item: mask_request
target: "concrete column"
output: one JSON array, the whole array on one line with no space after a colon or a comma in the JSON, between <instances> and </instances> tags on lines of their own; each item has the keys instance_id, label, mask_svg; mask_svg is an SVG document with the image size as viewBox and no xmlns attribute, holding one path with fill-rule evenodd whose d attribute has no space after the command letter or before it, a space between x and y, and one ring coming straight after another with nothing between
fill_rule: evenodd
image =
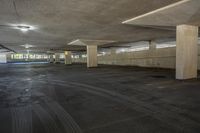
<instances>
[{"instance_id":1,"label":"concrete column","mask_svg":"<svg viewBox=\"0 0 200 133\"><path fill-rule=\"evenodd\" d=\"M117 59L117 52L116 54L117 48L114 47L110 49L110 59L112 60L111 63L113 65L115 65L117 61L116 57Z\"/></svg>"},{"instance_id":2,"label":"concrete column","mask_svg":"<svg viewBox=\"0 0 200 133\"><path fill-rule=\"evenodd\" d=\"M65 53L65 64L67 65L72 64L71 53L71 51L65 51L64 55Z\"/></svg>"},{"instance_id":3,"label":"concrete column","mask_svg":"<svg viewBox=\"0 0 200 133\"><path fill-rule=\"evenodd\" d=\"M6 54L0 54L0 63L7 63L7 58Z\"/></svg>"},{"instance_id":4,"label":"concrete column","mask_svg":"<svg viewBox=\"0 0 200 133\"><path fill-rule=\"evenodd\" d=\"M176 56L176 79L181 79L179 80L195 78L197 77L197 73L198 55L198 28L197 26L185 25L180 25L178 26L177 27L177 37Z\"/></svg>"},{"instance_id":5,"label":"concrete column","mask_svg":"<svg viewBox=\"0 0 200 133\"><path fill-rule=\"evenodd\" d=\"M110 53L111 51L111 55L115 55L116 53L116 48L111 48Z\"/></svg>"},{"instance_id":6,"label":"concrete column","mask_svg":"<svg viewBox=\"0 0 200 133\"><path fill-rule=\"evenodd\" d=\"M87 45L87 67L97 67L98 66L97 61L97 45Z\"/></svg>"},{"instance_id":7,"label":"concrete column","mask_svg":"<svg viewBox=\"0 0 200 133\"><path fill-rule=\"evenodd\" d=\"M53 63L54 61L53 54L50 54L49 57L49 63Z\"/></svg>"},{"instance_id":8,"label":"concrete column","mask_svg":"<svg viewBox=\"0 0 200 133\"><path fill-rule=\"evenodd\" d=\"M13 55L9 54L6 54L6 63L12 62L12 57L11 56Z\"/></svg>"},{"instance_id":9,"label":"concrete column","mask_svg":"<svg viewBox=\"0 0 200 133\"><path fill-rule=\"evenodd\" d=\"M155 51L156 49L156 42L154 40L150 40L149 43L149 50L151 51Z\"/></svg>"},{"instance_id":10,"label":"concrete column","mask_svg":"<svg viewBox=\"0 0 200 133\"><path fill-rule=\"evenodd\" d=\"M55 62L53 63L60 63L60 53L55 53Z\"/></svg>"},{"instance_id":11,"label":"concrete column","mask_svg":"<svg viewBox=\"0 0 200 133\"><path fill-rule=\"evenodd\" d=\"M152 57L151 62L150 64L149 62L149 66L153 67L157 67L157 58L155 58L156 56L156 44L155 40L150 40L149 43L149 56Z\"/></svg>"}]
</instances>

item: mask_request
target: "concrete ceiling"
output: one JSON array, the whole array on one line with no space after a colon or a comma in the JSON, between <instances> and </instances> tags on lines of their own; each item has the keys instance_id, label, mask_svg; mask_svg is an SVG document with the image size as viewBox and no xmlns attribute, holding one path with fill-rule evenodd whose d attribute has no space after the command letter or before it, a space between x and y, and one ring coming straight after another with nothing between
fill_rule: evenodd
<instances>
[{"instance_id":1,"label":"concrete ceiling","mask_svg":"<svg viewBox=\"0 0 200 133\"><path fill-rule=\"evenodd\" d=\"M29 44L36 46L29 49L42 51L71 49L71 46L66 45L74 40L78 39L97 40L109 40L123 42L129 42L141 40L146 40L155 38L175 36L175 31L171 30L156 29L129 25L125 25L121 23L126 20L151 11L168 5L176 2L181 0L110 0L0 0L0 43L7 47L17 51L26 49L19 45ZM35 29L24 33L17 29L12 27L12 25L17 25L19 24L24 24L29 25L35 27ZM74 47L72 49L78 49L80 48Z\"/></svg>"}]
</instances>

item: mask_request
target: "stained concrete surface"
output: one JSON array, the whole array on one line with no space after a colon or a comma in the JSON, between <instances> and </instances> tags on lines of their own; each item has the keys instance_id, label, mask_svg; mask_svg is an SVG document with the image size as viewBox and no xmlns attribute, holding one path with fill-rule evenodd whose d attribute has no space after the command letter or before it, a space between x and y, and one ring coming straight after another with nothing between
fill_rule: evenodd
<instances>
[{"instance_id":1,"label":"stained concrete surface","mask_svg":"<svg viewBox=\"0 0 200 133\"><path fill-rule=\"evenodd\" d=\"M179 81L174 79L175 72L173 70L155 69L139 68L135 67L101 66L97 68L87 69L85 65L77 64L68 66L61 64L30 64L22 65L10 64L0 65L0 132L3 133L199 133L200 129L200 104L200 80Z\"/></svg>"}]
</instances>

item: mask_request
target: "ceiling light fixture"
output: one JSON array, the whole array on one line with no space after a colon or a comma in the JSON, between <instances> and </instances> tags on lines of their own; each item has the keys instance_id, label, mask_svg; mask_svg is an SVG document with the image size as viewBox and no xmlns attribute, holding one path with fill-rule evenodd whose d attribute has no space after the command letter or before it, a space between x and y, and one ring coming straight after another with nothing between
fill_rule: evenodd
<instances>
[{"instance_id":1,"label":"ceiling light fixture","mask_svg":"<svg viewBox=\"0 0 200 133\"><path fill-rule=\"evenodd\" d=\"M32 30L36 30L38 28L35 26L33 26L25 24L8 24L11 28L19 30L23 32L24 33L25 33Z\"/></svg>"},{"instance_id":2,"label":"ceiling light fixture","mask_svg":"<svg viewBox=\"0 0 200 133\"><path fill-rule=\"evenodd\" d=\"M26 44L25 45L21 45L21 46L26 48L26 49L30 48L35 47L34 45Z\"/></svg>"},{"instance_id":3,"label":"ceiling light fixture","mask_svg":"<svg viewBox=\"0 0 200 133\"><path fill-rule=\"evenodd\" d=\"M20 25L16 27L22 31L22 32L26 32L30 30L32 28L29 26Z\"/></svg>"}]
</instances>

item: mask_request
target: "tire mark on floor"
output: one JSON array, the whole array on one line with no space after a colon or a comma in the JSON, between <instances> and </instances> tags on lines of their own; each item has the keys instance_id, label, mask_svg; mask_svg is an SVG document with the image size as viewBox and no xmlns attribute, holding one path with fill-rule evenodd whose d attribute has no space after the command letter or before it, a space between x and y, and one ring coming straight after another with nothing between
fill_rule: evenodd
<instances>
[{"instance_id":1,"label":"tire mark on floor","mask_svg":"<svg viewBox=\"0 0 200 133\"><path fill-rule=\"evenodd\" d=\"M102 96L117 101L126 105L141 112L147 113L148 115L152 116L157 119L163 122L164 122L170 126L180 130L183 131L191 132L190 130L192 126L196 125L198 128L199 124L200 123L196 123L196 122L181 115L173 111L163 109L158 107L139 100L133 97L131 97L131 98L109 90L105 90L105 89L94 86L89 85L81 83L73 82L67 82L67 84L63 81L56 80L52 80L52 81L60 84L61 85L75 87L80 87L77 89L80 89L87 92ZM189 126L189 128L186 128L186 126ZM178 126L173 126L176 124Z\"/></svg>"},{"instance_id":2,"label":"tire mark on floor","mask_svg":"<svg viewBox=\"0 0 200 133\"><path fill-rule=\"evenodd\" d=\"M67 133L82 133L81 129L78 124L77 124L69 113L67 113L65 109L57 103L55 102L51 102L49 103L50 102L46 103L49 108L55 115L59 120Z\"/></svg>"},{"instance_id":3,"label":"tire mark on floor","mask_svg":"<svg viewBox=\"0 0 200 133\"><path fill-rule=\"evenodd\" d=\"M33 105L33 110L40 120L43 125L46 132L47 133L61 133L61 129L59 128L56 121L52 117L41 105L38 104L34 104L36 105Z\"/></svg>"},{"instance_id":4,"label":"tire mark on floor","mask_svg":"<svg viewBox=\"0 0 200 133\"><path fill-rule=\"evenodd\" d=\"M24 107L12 107L11 110L12 126L12 133L32 133L32 113L31 106L28 106Z\"/></svg>"},{"instance_id":5,"label":"tire mark on floor","mask_svg":"<svg viewBox=\"0 0 200 133\"><path fill-rule=\"evenodd\" d=\"M111 121L111 122L100 125L94 127L90 127L89 130L96 130L102 128L108 127L111 126L125 122L131 121L139 119L142 119L148 115L141 115L143 116L132 117L124 119L123 119L116 121Z\"/></svg>"},{"instance_id":6,"label":"tire mark on floor","mask_svg":"<svg viewBox=\"0 0 200 133\"><path fill-rule=\"evenodd\" d=\"M56 102L54 101L56 100L48 100L52 102L46 102L46 104L51 111L55 116L55 117L59 119L60 122L64 128L64 130L68 133L82 133L81 129L78 124L77 124L69 113L61 106ZM48 84L47 84L49 92L51 98L53 97L54 99L58 99L56 94L55 87L51 84L49 84L49 78L48 78L45 80Z\"/></svg>"}]
</instances>

